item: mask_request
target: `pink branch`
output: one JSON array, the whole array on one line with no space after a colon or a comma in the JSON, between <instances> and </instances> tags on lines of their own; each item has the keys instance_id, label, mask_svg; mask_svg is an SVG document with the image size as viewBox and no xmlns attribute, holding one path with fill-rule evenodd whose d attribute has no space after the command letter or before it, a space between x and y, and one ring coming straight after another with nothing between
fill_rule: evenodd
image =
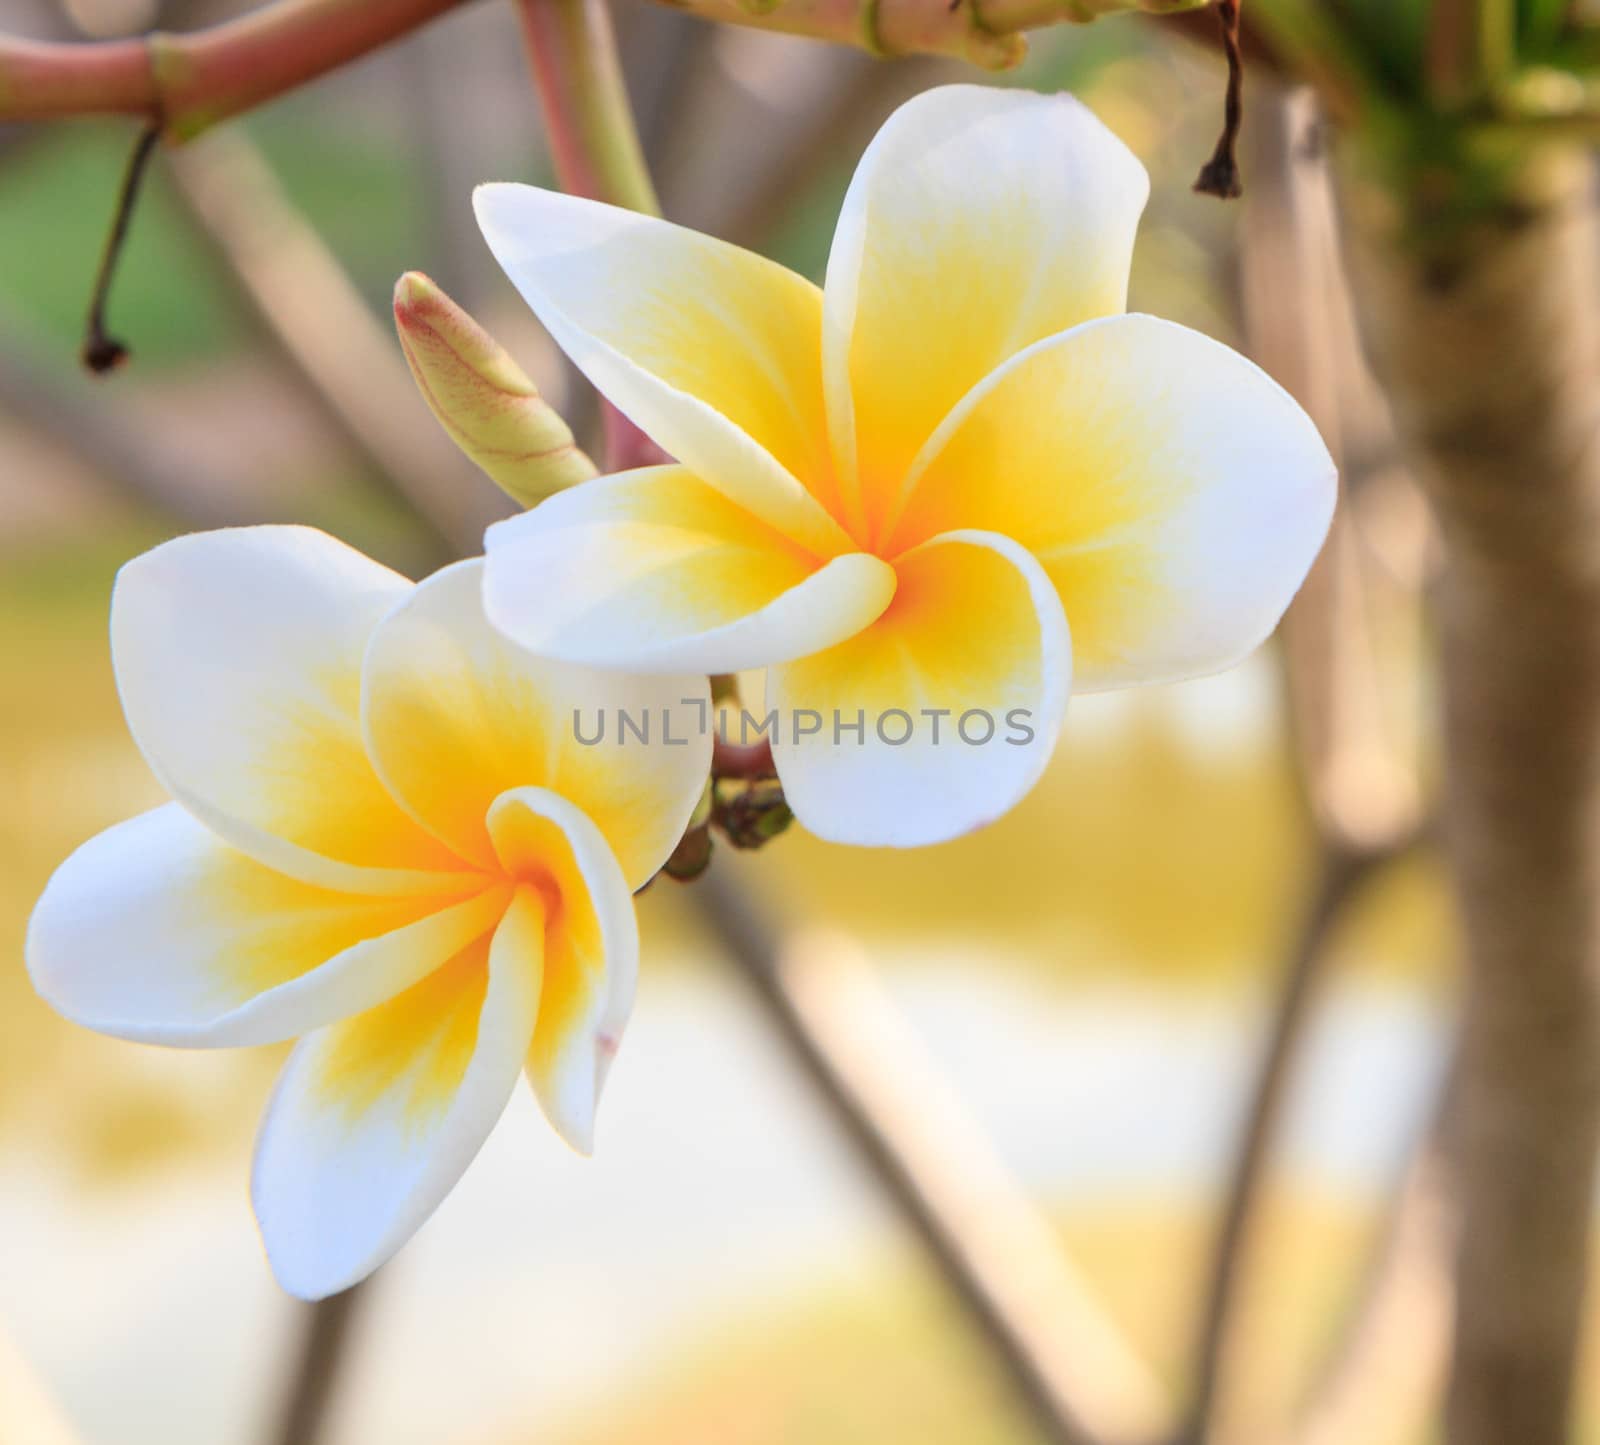
<instances>
[{"instance_id":1,"label":"pink branch","mask_svg":"<svg viewBox=\"0 0 1600 1445\"><path fill-rule=\"evenodd\" d=\"M181 143L220 121L255 107L388 43L464 2L460 0L275 0L244 16L192 34L155 33L135 39L78 43L41 43L0 36L0 122L97 114L133 115L161 125L165 140ZM780 0L770 8L743 0L661 0L673 7L714 21L778 30L889 54L927 54L963 57L993 69L1015 63L1023 52L1022 30L1128 10L1165 13L1202 7L1211 0L955 0L798 0ZM558 14L524 2L524 21L533 42L564 22ZM570 84L565 78L540 72L543 89Z\"/></svg>"},{"instance_id":2,"label":"pink branch","mask_svg":"<svg viewBox=\"0 0 1600 1445\"><path fill-rule=\"evenodd\" d=\"M770 738L764 738L754 743L731 743L718 734L714 738L713 747L712 776L716 778L755 780L774 778L777 774L772 755Z\"/></svg>"},{"instance_id":3,"label":"pink branch","mask_svg":"<svg viewBox=\"0 0 1600 1445\"><path fill-rule=\"evenodd\" d=\"M652 214L661 212L646 164L626 90L606 0L519 0L518 10L557 179L566 192ZM610 471L619 472L667 461L666 455L608 400L602 397L605 432L605 464Z\"/></svg>"},{"instance_id":4,"label":"pink branch","mask_svg":"<svg viewBox=\"0 0 1600 1445\"><path fill-rule=\"evenodd\" d=\"M80 43L37 43L0 36L0 120L30 120L94 114L120 114L141 117L160 125L166 140L184 142L216 122L254 107L396 39L459 4L463 0L279 0L247 15L185 36L157 32L135 39Z\"/></svg>"}]
</instances>

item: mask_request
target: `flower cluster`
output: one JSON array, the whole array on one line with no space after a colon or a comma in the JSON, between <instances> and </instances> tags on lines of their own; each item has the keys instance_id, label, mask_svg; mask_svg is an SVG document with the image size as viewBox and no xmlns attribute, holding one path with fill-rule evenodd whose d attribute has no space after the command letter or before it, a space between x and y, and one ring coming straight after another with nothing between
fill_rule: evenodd
<instances>
[{"instance_id":1,"label":"flower cluster","mask_svg":"<svg viewBox=\"0 0 1600 1445\"><path fill-rule=\"evenodd\" d=\"M478 219L495 255L565 352L678 464L589 481L488 532L485 606L493 624L538 653L612 669L768 670L767 702L786 714L982 709L998 718L1026 708L1036 731L1028 748L834 747L828 735L775 738L773 759L797 821L832 842L905 846L941 842L1002 815L1034 785L1052 751L1071 686L1092 690L1195 676L1233 664L1271 632L1319 549L1333 509L1336 470L1310 419L1280 387L1244 358L1192 330L1123 311L1136 224L1149 190L1143 166L1085 107L1070 98L952 85L903 105L868 147L843 203L822 289L758 256L650 218L527 186L489 185L477 191Z\"/></svg>"},{"instance_id":2,"label":"flower cluster","mask_svg":"<svg viewBox=\"0 0 1600 1445\"><path fill-rule=\"evenodd\" d=\"M396 292L402 342L429 403L466 452L533 509L489 531L486 559L457 564L415 586L318 532L275 526L180 537L125 566L112 599L112 648L131 733L174 801L94 838L61 866L36 908L27 943L36 988L67 1017L119 1037L184 1046L246 1045L299 1037L262 1126L252 1193L269 1255L285 1288L313 1297L350 1285L396 1250L450 1190L525 1073L553 1126L578 1149L591 1147L597 1096L632 1000L638 945L631 895L669 858L701 803L711 763L708 675L767 668L769 716L836 720L836 727L777 727L770 746L787 802L802 825L839 843L904 846L944 841L1001 815L1030 789L1048 760L1070 692L1192 676L1230 665L1269 634L1316 556L1334 504L1335 467L1300 407L1248 361L1194 331L1123 311L1135 228L1149 188L1139 161L1085 109L1067 98L949 86L903 106L870 146L849 188L822 289L764 259L661 221L526 186L481 187L476 208L490 247L558 344L673 463L600 478L512 360L421 277ZM654 743L598 747L578 719L661 717ZM1005 720L1004 745L979 746L958 726L884 730L882 719Z\"/></svg>"}]
</instances>

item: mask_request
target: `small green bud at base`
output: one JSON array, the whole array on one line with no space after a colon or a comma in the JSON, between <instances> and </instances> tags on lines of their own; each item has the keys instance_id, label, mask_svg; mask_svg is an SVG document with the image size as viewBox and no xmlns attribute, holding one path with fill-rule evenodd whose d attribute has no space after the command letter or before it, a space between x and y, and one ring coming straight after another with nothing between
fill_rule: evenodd
<instances>
[{"instance_id":1,"label":"small green bud at base","mask_svg":"<svg viewBox=\"0 0 1600 1445\"><path fill-rule=\"evenodd\" d=\"M713 820L731 845L740 849L760 848L787 830L794 820L779 781L775 779L748 781L730 779L717 781Z\"/></svg>"},{"instance_id":2,"label":"small green bud at base","mask_svg":"<svg viewBox=\"0 0 1600 1445\"><path fill-rule=\"evenodd\" d=\"M688 882L702 875L710 864L714 848L709 826L702 825L687 832L661 869L662 873L678 882Z\"/></svg>"}]
</instances>

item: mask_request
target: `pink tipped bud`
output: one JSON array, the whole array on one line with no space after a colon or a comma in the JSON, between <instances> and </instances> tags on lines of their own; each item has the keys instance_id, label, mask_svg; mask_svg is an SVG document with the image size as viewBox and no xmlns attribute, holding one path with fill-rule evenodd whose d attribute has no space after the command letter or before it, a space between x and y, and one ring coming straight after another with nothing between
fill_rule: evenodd
<instances>
[{"instance_id":1,"label":"pink tipped bud","mask_svg":"<svg viewBox=\"0 0 1600 1445\"><path fill-rule=\"evenodd\" d=\"M596 467L576 444L569 428L507 352L480 325L423 274L409 271L396 284L393 310L400 341L416 381L431 410L464 453L520 504L532 506L558 490L596 475Z\"/></svg>"}]
</instances>

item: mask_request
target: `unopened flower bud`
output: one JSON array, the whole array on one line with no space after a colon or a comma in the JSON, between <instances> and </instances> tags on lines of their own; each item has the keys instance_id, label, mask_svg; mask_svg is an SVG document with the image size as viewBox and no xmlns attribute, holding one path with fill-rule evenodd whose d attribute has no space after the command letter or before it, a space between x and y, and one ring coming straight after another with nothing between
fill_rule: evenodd
<instances>
[{"instance_id":1,"label":"unopened flower bud","mask_svg":"<svg viewBox=\"0 0 1600 1445\"><path fill-rule=\"evenodd\" d=\"M394 295L395 319L401 345L425 401L460 449L512 498L530 507L559 490L595 475L597 469L575 442L570 429L508 353L478 323L423 274L409 271L398 280Z\"/></svg>"}]
</instances>

